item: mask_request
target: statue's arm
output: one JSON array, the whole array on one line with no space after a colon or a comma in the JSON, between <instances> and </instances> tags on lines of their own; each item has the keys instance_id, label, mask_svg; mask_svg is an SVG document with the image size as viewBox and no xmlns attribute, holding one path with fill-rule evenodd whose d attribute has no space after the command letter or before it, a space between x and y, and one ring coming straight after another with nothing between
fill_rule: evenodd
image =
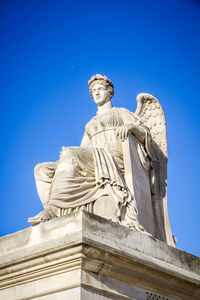
<instances>
[{"instance_id":1,"label":"statue's arm","mask_svg":"<svg viewBox=\"0 0 200 300\"><path fill-rule=\"evenodd\" d=\"M147 135L149 132L149 130L144 126L140 124L140 121L138 117L134 114L126 109L120 109L121 116L124 124L117 129L117 135L122 141L126 139L127 138L129 133L132 133L140 142L144 143Z\"/></svg>"},{"instance_id":2,"label":"statue's arm","mask_svg":"<svg viewBox=\"0 0 200 300\"><path fill-rule=\"evenodd\" d=\"M148 132L146 128L145 128L140 125L130 124L134 126L131 126L130 131L140 142L144 143L145 141L146 136L147 132Z\"/></svg>"},{"instance_id":3,"label":"statue's arm","mask_svg":"<svg viewBox=\"0 0 200 300\"><path fill-rule=\"evenodd\" d=\"M81 147L88 147L92 145L91 142L90 138L89 137L89 136L85 130L85 132L83 138L81 142L80 148Z\"/></svg>"}]
</instances>

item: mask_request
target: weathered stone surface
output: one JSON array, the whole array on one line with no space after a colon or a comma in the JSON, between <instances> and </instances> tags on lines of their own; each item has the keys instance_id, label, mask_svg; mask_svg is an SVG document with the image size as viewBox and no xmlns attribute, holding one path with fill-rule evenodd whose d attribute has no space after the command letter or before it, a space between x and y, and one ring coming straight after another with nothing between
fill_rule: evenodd
<instances>
[{"instance_id":1,"label":"weathered stone surface","mask_svg":"<svg viewBox=\"0 0 200 300\"><path fill-rule=\"evenodd\" d=\"M67 299L94 299L98 300L113 299L135 299L142 300L151 299L150 293L156 297L162 294L163 299L200 299L200 259L190 254L168 245L145 234L132 230L103 218L84 211L71 213L67 216L53 219L49 221L0 238L0 299L10 299L14 300L37 299L45 300L56 299L62 300Z\"/></svg>"},{"instance_id":2,"label":"weathered stone surface","mask_svg":"<svg viewBox=\"0 0 200 300\"><path fill-rule=\"evenodd\" d=\"M138 94L137 99L138 105L135 113L123 108L113 107L111 101L114 91L114 87L111 81L105 76L96 73L88 82L91 96L97 105L97 114L85 125L85 131L80 147L62 147L59 160L55 162L40 163L35 168L35 177L38 193L44 208L42 212L29 219L30 223L37 224L59 216L67 215L73 211L84 210L104 217L117 223L140 232L148 232L155 238L174 246L174 239L172 235L168 217L167 202L167 146L165 117L160 102L150 94Z\"/></svg>"}]
</instances>

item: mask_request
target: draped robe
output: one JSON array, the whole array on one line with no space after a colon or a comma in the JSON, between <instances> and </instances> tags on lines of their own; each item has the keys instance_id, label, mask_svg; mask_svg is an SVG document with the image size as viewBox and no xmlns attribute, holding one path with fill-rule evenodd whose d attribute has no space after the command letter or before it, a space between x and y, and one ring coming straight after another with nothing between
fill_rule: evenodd
<instances>
[{"instance_id":1,"label":"draped robe","mask_svg":"<svg viewBox=\"0 0 200 300\"><path fill-rule=\"evenodd\" d=\"M102 113L99 113L88 122L85 128L84 136L80 147L64 147L59 161L54 163L43 163L38 165L35 170L35 175L38 192L44 207L48 205L57 208L58 215L64 215L74 210L85 209L93 213L93 205L96 200L107 194L115 203L119 220L125 222L128 227L138 227L136 202L128 189L124 179L124 167L122 147L122 142L116 134L117 128L125 124L134 124L141 127L140 121L138 117L126 109L114 107ZM138 157L144 168L149 169L149 157L148 152L150 147L148 130L143 128L145 132L144 143L139 142Z\"/></svg>"}]
</instances>

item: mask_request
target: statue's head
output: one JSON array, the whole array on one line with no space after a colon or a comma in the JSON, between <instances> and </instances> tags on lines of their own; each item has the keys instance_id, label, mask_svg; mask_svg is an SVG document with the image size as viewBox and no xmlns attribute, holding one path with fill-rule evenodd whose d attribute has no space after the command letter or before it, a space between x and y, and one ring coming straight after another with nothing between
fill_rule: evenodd
<instances>
[{"instance_id":1,"label":"statue's head","mask_svg":"<svg viewBox=\"0 0 200 300\"><path fill-rule=\"evenodd\" d=\"M99 75L101 74L95 74L97 75L93 75L89 81L88 80L90 94L92 98L93 98L97 105L101 105L108 101L110 101L114 93L114 87L111 81L105 76Z\"/></svg>"}]
</instances>

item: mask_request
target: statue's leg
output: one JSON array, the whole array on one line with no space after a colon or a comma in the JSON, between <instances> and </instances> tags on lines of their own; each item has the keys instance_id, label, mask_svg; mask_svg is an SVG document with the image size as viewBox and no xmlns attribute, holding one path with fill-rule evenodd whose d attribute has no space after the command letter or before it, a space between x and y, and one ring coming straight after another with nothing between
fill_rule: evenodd
<instances>
[{"instance_id":1,"label":"statue's leg","mask_svg":"<svg viewBox=\"0 0 200 300\"><path fill-rule=\"evenodd\" d=\"M49 194L51 186L52 181L57 167L57 162L48 162L46 163L41 163L37 164L34 170L34 174L36 183L37 190L41 201L45 210L41 212L37 215L28 219L29 224L30 223L37 224L41 222L47 221L55 216L54 212L53 212L46 208L46 205L49 198Z\"/></svg>"},{"instance_id":2,"label":"statue's leg","mask_svg":"<svg viewBox=\"0 0 200 300\"><path fill-rule=\"evenodd\" d=\"M70 207L70 203L78 202L77 206L82 205L83 194L86 199L88 192L95 187L93 149L77 147L69 147L64 150L58 163L46 163L40 164L36 167L35 172L36 182L39 195L44 206L44 210L33 218L29 218L29 222L36 224L47 221L54 217L62 215L61 212L62 208Z\"/></svg>"},{"instance_id":3,"label":"statue's leg","mask_svg":"<svg viewBox=\"0 0 200 300\"><path fill-rule=\"evenodd\" d=\"M71 147L67 147L63 152L59 161L57 167L51 186L48 204L55 205L58 207L65 208L70 206L70 201L76 204L76 200L80 200L84 193L88 194L87 186L86 182L88 177L90 178L94 178L94 168L93 149L91 148Z\"/></svg>"},{"instance_id":4,"label":"statue's leg","mask_svg":"<svg viewBox=\"0 0 200 300\"><path fill-rule=\"evenodd\" d=\"M37 189L39 196L44 208L46 207L46 202L47 202L49 197L49 193L52 181L58 164L57 162L45 162L47 163L43 163L37 164L34 170L34 173L36 184Z\"/></svg>"}]
</instances>

